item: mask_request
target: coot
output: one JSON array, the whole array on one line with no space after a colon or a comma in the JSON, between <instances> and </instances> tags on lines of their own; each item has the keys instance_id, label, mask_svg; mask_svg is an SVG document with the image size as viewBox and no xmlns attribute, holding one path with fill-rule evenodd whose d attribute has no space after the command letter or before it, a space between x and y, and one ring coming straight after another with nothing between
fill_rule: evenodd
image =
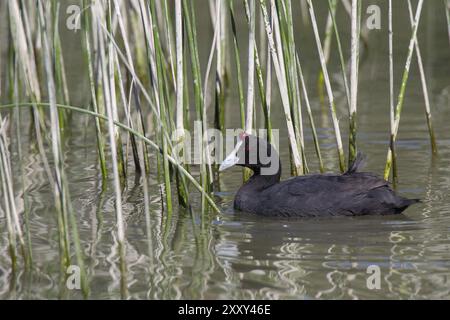
<instances>
[{"instance_id":1,"label":"coot","mask_svg":"<svg viewBox=\"0 0 450 320\"><path fill-rule=\"evenodd\" d=\"M236 165L247 167L253 171L253 175L237 192L234 202L234 208L242 211L264 216L295 217L346 216L399 214L412 204L419 202L419 199L409 199L396 195L387 181L372 173L364 172L358 172L362 165L363 157L359 152L355 161L344 174L313 174L296 177L280 182L281 172L281 165L279 157L275 149L264 139L243 133L239 137L238 142L232 153L226 157L220 167L220 171Z\"/></svg>"}]
</instances>

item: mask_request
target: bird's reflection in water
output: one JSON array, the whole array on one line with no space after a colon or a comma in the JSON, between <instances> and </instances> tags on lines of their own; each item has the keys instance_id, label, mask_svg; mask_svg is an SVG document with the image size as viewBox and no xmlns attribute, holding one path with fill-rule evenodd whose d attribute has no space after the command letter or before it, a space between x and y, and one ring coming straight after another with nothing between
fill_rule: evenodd
<instances>
[{"instance_id":1,"label":"bird's reflection in water","mask_svg":"<svg viewBox=\"0 0 450 320\"><path fill-rule=\"evenodd\" d=\"M391 233L419 229L416 222L404 215L388 216L379 216L296 219L269 219L238 212L227 215L217 229L220 235L215 250L221 265L227 266L227 273L236 275L228 277L239 283L233 283L238 292L257 292L253 297L260 298L274 297L318 298L335 297L356 298L359 293L367 292L366 282L368 266L374 264L379 265L381 269L388 269L392 266L391 259Z\"/></svg>"}]
</instances>

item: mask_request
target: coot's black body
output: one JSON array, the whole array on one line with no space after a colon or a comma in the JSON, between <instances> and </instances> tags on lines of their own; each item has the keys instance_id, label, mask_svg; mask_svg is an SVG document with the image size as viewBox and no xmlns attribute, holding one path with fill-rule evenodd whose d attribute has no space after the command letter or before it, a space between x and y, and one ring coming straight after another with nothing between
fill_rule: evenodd
<instances>
[{"instance_id":1,"label":"coot's black body","mask_svg":"<svg viewBox=\"0 0 450 320\"><path fill-rule=\"evenodd\" d=\"M241 187L235 196L234 209L266 216L304 217L319 216L332 216L383 215L400 213L418 200L412 200L397 196L386 181L373 174L364 172L350 172L342 175L324 174L305 175L279 182L279 178L269 179L259 175L253 175L248 182Z\"/></svg>"},{"instance_id":2,"label":"coot's black body","mask_svg":"<svg viewBox=\"0 0 450 320\"><path fill-rule=\"evenodd\" d=\"M268 153L279 162L279 158L272 146L264 141L253 136L245 135L241 138L244 143L237 149L234 160L241 158L246 159L236 165L248 167L254 171L253 176L240 188L235 197L234 208L239 210L264 216L299 217L344 216L375 215L399 214L412 204L419 201L415 199L406 199L395 194L388 182L374 174L365 172L358 172L362 163L362 157L360 153L348 171L343 174L315 174L296 177L280 182L281 172L281 164L275 173L267 175L261 174L262 165L258 161L254 164L248 164L248 154L253 149L248 147L250 141L254 138L258 146L257 150L267 147ZM225 163L229 156L220 169L224 169L232 165Z\"/></svg>"}]
</instances>

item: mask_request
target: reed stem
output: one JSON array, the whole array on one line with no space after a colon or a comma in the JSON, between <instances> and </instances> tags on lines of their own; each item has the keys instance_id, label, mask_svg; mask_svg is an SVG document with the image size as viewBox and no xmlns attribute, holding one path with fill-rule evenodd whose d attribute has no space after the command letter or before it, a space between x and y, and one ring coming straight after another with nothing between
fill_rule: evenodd
<instances>
[{"instance_id":1,"label":"reed stem","mask_svg":"<svg viewBox=\"0 0 450 320\"><path fill-rule=\"evenodd\" d=\"M425 106L426 119L430 138L430 142L431 148L433 154L437 154L437 147L434 130L432 122L431 108L430 103L427 84L426 77L422 60L422 57L419 44L417 37L416 36L415 43L415 48L418 65L421 80L422 90L424 98ZM410 19L411 27L415 26L414 25L414 19L411 2L412 1L408 0L408 8Z\"/></svg>"},{"instance_id":2,"label":"reed stem","mask_svg":"<svg viewBox=\"0 0 450 320\"><path fill-rule=\"evenodd\" d=\"M278 82L279 87L288 130L288 134L294 163L297 172L302 172L302 161L298 152L298 148L290 110L290 105L287 86L286 79L284 75L284 66L281 65L275 45L272 28L268 17L266 5L264 0L260 0L260 5L262 14L263 14L268 41L276 75ZM279 34L279 29L274 21L274 28Z\"/></svg>"},{"instance_id":3,"label":"reed stem","mask_svg":"<svg viewBox=\"0 0 450 320\"><path fill-rule=\"evenodd\" d=\"M313 137L315 150L319 163L319 169L321 173L325 172L325 169L323 163L320 147L319 141L317 133L314 119L311 108L310 101L308 95L306 84L303 73L299 58L297 53L296 59L298 74L302 88L303 94L310 124Z\"/></svg>"},{"instance_id":4,"label":"reed stem","mask_svg":"<svg viewBox=\"0 0 450 320\"><path fill-rule=\"evenodd\" d=\"M233 4L234 0L229 0L229 6L231 26L233 35L233 41L235 60L236 65L237 83L239 96L239 100L241 127L245 129L245 103L243 86L242 81L242 76L240 60L240 52L237 37L236 24L235 17L234 8Z\"/></svg>"},{"instance_id":5,"label":"reed stem","mask_svg":"<svg viewBox=\"0 0 450 320\"><path fill-rule=\"evenodd\" d=\"M72 229L73 240L77 262L80 272L83 296L87 297L89 293L88 282L87 282L81 245L79 240L77 224L73 213L64 166L64 162L61 139L59 116L58 109L56 105L56 90L53 70L55 66L51 63L56 60L52 55L53 49L49 40L51 34L47 22L51 16L51 3L46 3L46 8L42 1L39 1L38 6L40 23L42 32L44 58L47 81L47 85L50 110L52 143L53 158L55 165L55 202L57 210L62 212L62 217L64 229L66 250L66 258L68 263L70 261L69 244L70 240L68 240L69 232L69 222Z\"/></svg>"},{"instance_id":6,"label":"reed stem","mask_svg":"<svg viewBox=\"0 0 450 320\"><path fill-rule=\"evenodd\" d=\"M85 49L85 57L88 69L89 82L90 88L91 97L91 101L94 112L98 113L99 109L97 103L97 97L96 86L94 76L90 37L91 27L91 22L87 13L82 15L84 28L84 33L83 33ZM107 169L105 153L105 143L98 118L94 118L97 146L99 156L99 160L103 181L103 185L105 185L107 177ZM83 0L83 6L86 8L88 5L88 0Z\"/></svg>"},{"instance_id":7,"label":"reed stem","mask_svg":"<svg viewBox=\"0 0 450 320\"><path fill-rule=\"evenodd\" d=\"M394 124L392 129L391 127L391 140L390 147L387 154L387 158L384 173L384 179L388 180L392 166L394 149L393 145L395 144L396 139L400 122L401 113L403 105L407 82L408 82L409 72L415 45L417 32L420 21L423 4L423 0L419 0L417 7L413 25L412 30L412 35L409 44L407 57L403 74L401 86L395 111ZM394 175L394 181L396 178Z\"/></svg>"},{"instance_id":8,"label":"reed stem","mask_svg":"<svg viewBox=\"0 0 450 320\"><path fill-rule=\"evenodd\" d=\"M329 102L329 106L334 129L338 156L339 162L339 167L342 173L345 171L345 160L338 118L337 118L333 92L331 87L331 83L329 77L326 63L321 43L316 20L313 5L311 0L307 0L311 20L316 41L317 49L319 54L321 65L322 70L324 77Z\"/></svg>"},{"instance_id":9,"label":"reed stem","mask_svg":"<svg viewBox=\"0 0 450 320\"><path fill-rule=\"evenodd\" d=\"M449 45L450 43L450 0L444 0L444 3L446 15L447 25L449 40Z\"/></svg>"},{"instance_id":10,"label":"reed stem","mask_svg":"<svg viewBox=\"0 0 450 320\"><path fill-rule=\"evenodd\" d=\"M351 72L350 83L350 96L349 119L349 154L348 165L350 166L356 158L357 150L357 143L356 139L357 133L357 105L358 83L359 54L359 44L360 40L359 33L360 32L359 27L360 23L359 8L361 5L360 0L352 0L351 25L351 64L350 68Z\"/></svg>"}]
</instances>

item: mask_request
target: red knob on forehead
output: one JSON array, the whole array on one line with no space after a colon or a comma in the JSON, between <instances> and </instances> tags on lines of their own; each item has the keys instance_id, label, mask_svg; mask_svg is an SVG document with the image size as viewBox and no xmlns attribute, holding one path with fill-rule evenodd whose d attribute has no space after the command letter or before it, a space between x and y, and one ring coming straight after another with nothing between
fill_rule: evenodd
<instances>
[{"instance_id":1,"label":"red knob on forehead","mask_svg":"<svg viewBox=\"0 0 450 320\"><path fill-rule=\"evenodd\" d=\"M240 140L244 140L245 138L246 136L247 138L248 134L244 132L241 132L239 135Z\"/></svg>"}]
</instances>

